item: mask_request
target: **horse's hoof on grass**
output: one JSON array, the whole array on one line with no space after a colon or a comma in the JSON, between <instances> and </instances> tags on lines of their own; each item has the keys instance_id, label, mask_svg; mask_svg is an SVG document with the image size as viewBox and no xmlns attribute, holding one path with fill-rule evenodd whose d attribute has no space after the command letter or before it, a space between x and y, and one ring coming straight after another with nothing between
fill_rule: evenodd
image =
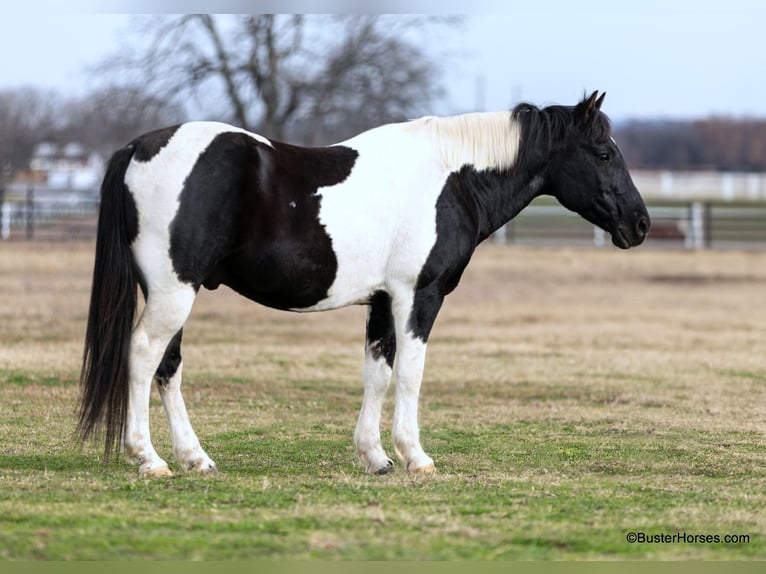
<instances>
[{"instance_id":1,"label":"horse's hoof on grass","mask_svg":"<svg viewBox=\"0 0 766 574\"><path fill-rule=\"evenodd\" d=\"M395 468L393 461L390 459L388 459L386 465L377 469L373 474L381 476L394 472Z\"/></svg>"},{"instance_id":2,"label":"horse's hoof on grass","mask_svg":"<svg viewBox=\"0 0 766 574\"><path fill-rule=\"evenodd\" d=\"M140 476L150 478L170 478L174 476L172 472L167 466L163 466L138 472Z\"/></svg>"},{"instance_id":3,"label":"horse's hoof on grass","mask_svg":"<svg viewBox=\"0 0 766 574\"><path fill-rule=\"evenodd\" d=\"M410 469L411 472L418 474L427 475L432 475L437 473L436 468L434 464L429 464L422 467Z\"/></svg>"},{"instance_id":4,"label":"horse's hoof on grass","mask_svg":"<svg viewBox=\"0 0 766 574\"><path fill-rule=\"evenodd\" d=\"M187 467L187 472L198 474L204 476L210 476L217 475L219 471L215 464L211 462L193 464Z\"/></svg>"}]
</instances>

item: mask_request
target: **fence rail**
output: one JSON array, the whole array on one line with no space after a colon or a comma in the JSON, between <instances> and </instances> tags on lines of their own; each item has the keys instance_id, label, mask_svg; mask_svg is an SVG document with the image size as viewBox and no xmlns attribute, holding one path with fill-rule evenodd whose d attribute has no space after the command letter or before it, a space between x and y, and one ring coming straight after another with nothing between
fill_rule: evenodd
<instances>
[{"instance_id":1,"label":"fence rail","mask_svg":"<svg viewBox=\"0 0 766 574\"><path fill-rule=\"evenodd\" d=\"M725 249L729 248L766 249L766 201L743 202L660 200L647 200L647 205L652 221L652 227L646 242L646 246L696 249ZM602 246L610 243L605 233L585 221L578 215L565 209L553 199L537 199L495 235L495 242L530 244L591 244Z\"/></svg>"},{"instance_id":2,"label":"fence rail","mask_svg":"<svg viewBox=\"0 0 766 574\"><path fill-rule=\"evenodd\" d=\"M689 201L651 198L646 202L653 222L647 242L647 246L695 249L720 249L731 248L766 249L766 198L752 201L696 200ZM97 193L56 193L28 188L4 194L0 188L0 237L5 240L30 239L61 240L81 239L90 240L95 238L98 207ZM494 235L494 242L536 245L592 245L601 246L610 244L608 236L572 212L567 210L551 198L539 198Z\"/></svg>"},{"instance_id":3,"label":"fence rail","mask_svg":"<svg viewBox=\"0 0 766 574\"><path fill-rule=\"evenodd\" d=\"M29 187L22 194L17 191L13 193L5 193L0 188L0 238L4 240L20 238L31 239L37 238L46 239L85 239L95 237L98 206L98 196L93 192L88 193L44 192L39 192L34 187Z\"/></svg>"}]
</instances>

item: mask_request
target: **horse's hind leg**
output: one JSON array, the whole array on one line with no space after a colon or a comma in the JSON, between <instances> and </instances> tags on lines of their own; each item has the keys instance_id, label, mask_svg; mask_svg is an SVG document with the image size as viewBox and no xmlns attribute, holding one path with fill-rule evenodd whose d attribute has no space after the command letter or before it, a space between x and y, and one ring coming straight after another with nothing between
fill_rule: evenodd
<instances>
[{"instance_id":1,"label":"horse's hind leg","mask_svg":"<svg viewBox=\"0 0 766 574\"><path fill-rule=\"evenodd\" d=\"M149 424L149 404L151 385L165 352L173 337L181 329L191 310L196 294L195 289L190 285L178 283L171 289L153 290L149 284L147 303L141 317L132 334L130 350L130 374L129 397L123 443L126 460L140 464L138 473L155 476L166 476L171 475L166 462L158 455L151 442Z\"/></svg>"},{"instance_id":2,"label":"horse's hind leg","mask_svg":"<svg viewBox=\"0 0 766 574\"><path fill-rule=\"evenodd\" d=\"M174 454L178 462L185 470L203 473L213 473L217 471L215 464L203 450L191 425L181 392L182 373L183 363L181 353L182 330L179 330L169 343L155 377L169 425Z\"/></svg>"}]
</instances>

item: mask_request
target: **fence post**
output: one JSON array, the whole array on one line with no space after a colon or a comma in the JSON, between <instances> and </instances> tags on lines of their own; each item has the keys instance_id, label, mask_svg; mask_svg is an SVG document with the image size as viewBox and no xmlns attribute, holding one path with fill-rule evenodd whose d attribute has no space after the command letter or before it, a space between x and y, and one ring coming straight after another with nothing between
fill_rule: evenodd
<instances>
[{"instance_id":1,"label":"fence post","mask_svg":"<svg viewBox=\"0 0 766 574\"><path fill-rule=\"evenodd\" d=\"M604 230L594 225L593 228L594 232L593 237L594 246L601 248L606 245L606 234Z\"/></svg>"},{"instance_id":2,"label":"fence post","mask_svg":"<svg viewBox=\"0 0 766 574\"><path fill-rule=\"evenodd\" d=\"M29 241L33 238L34 232L34 188L30 186L27 190L26 203L26 237Z\"/></svg>"},{"instance_id":3,"label":"fence post","mask_svg":"<svg viewBox=\"0 0 766 574\"><path fill-rule=\"evenodd\" d=\"M0 184L0 238L3 240L8 240L10 233L10 213L9 206L5 202L5 187Z\"/></svg>"},{"instance_id":4,"label":"fence post","mask_svg":"<svg viewBox=\"0 0 766 574\"><path fill-rule=\"evenodd\" d=\"M492 235L492 239L494 243L501 244L506 244L506 225L503 225L496 230Z\"/></svg>"},{"instance_id":5,"label":"fence post","mask_svg":"<svg viewBox=\"0 0 766 574\"><path fill-rule=\"evenodd\" d=\"M697 250L703 249L706 245L705 232L705 210L702 202L692 202L689 206L689 229L691 237L687 247Z\"/></svg>"}]
</instances>

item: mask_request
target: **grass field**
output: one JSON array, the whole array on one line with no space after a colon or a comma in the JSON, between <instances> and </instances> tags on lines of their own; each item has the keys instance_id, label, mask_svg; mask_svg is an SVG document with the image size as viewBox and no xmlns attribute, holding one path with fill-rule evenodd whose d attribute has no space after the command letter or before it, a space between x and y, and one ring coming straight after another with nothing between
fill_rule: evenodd
<instances>
[{"instance_id":1,"label":"grass field","mask_svg":"<svg viewBox=\"0 0 766 574\"><path fill-rule=\"evenodd\" d=\"M247 302L227 290L201 294L184 334L185 396L197 433L222 472L218 476L144 480L120 460L103 467L98 443L79 448L73 441L78 373L92 263L92 245L0 243L0 559L232 559L237 558L332 559L766 559L766 253L535 249L489 246L480 248L457 291L448 298L430 341L421 405L422 442L440 470L436 476L411 476L401 470L385 477L368 477L355 465L352 434L360 403L365 311L362 307L306 316L275 312ZM170 458L169 436L157 393L153 390L152 421L155 443L160 453ZM667 543L627 543L630 532L686 536ZM384 444L390 451L391 404L384 409ZM692 540L692 535L720 535L721 543ZM724 544L724 535L748 535L750 540Z\"/></svg>"}]
</instances>

